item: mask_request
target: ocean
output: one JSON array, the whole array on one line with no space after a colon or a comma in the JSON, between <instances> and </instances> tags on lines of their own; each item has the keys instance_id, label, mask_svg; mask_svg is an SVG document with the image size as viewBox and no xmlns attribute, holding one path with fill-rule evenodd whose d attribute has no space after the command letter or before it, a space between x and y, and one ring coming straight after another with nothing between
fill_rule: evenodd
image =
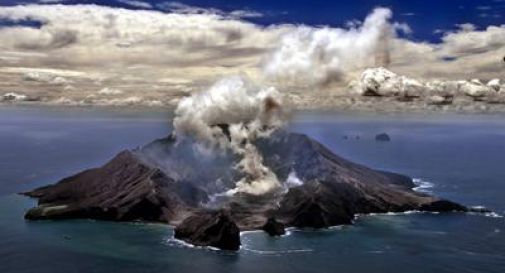
<instances>
[{"instance_id":1,"label":"ocean","mask_svg":"<svg viewBox=\"0 0 505 273\"><path fill-rule=\"evenodd\" d=\"M51 183L81 170L101 165L123 149L133 148L168 134L171 130L171 112L147 112L92 108L58 108L1 106L0 111L0 273L35 272L39 273L80 272L305 272L459 272L505 272L505 217L505 169L505 115L431 114L375 114L303 111L293 113L288 130L304 133L316 139L341 156L374 168L402 173L415 178L420 190L472 206L485 206L496 213L485 215L457 213L446 214L414 213L391 215L359 216L353 226L336 227L326 230L290 230L288 235L274 239L261 232L242 233L242 248L238 253L190 247L172 239L173 231L169 226L158 224L120 223L86 220L28 222L23 219L24 212L35 204L34 200L15 194L33 188ZM375 142L375 135L384 132L390 135L391 142Z\"/></svg>"}]
</instances>

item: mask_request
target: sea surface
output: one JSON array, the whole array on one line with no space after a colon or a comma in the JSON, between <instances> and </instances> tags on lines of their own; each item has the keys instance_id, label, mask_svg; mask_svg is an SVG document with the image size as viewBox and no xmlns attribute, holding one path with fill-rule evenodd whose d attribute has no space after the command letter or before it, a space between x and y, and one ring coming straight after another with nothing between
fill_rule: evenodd
<instances>
[{"instance_id":1,"label":"sea surface","mask_svg":"<svg viewBox=\"0 0 505 273\"><path fill-rule=\"evenodd\" d=\"M38 273L103 272L217 272L221 273L256 272L344 272L402 272L505 273L505 219L500 216L505 214L505 115L415 114L370 114L323 112L294 112L289 130L305 133L318 140L340 155L375 168L403 173L415 178L420 190L473 206L486 206L496 214L478 215L460 213L444 214L425 214L379 215L359 217L353 226L337 227L324 231L291 230L288 235L280 238L270 238L262 232L242 233L242 249L237 253L190 247L173 240L173 230L168 226L157 224L123 223L83 220L27 222L22 216L35 202L15 193L51 183L83 169L101 165L121 150L138 146L170 133L171 114L167 112L148 112L82 108L0 107L0 273L34 272ZM391 142L375 142L374 136L384 131L391 136Z\"/></svg>"}]
</instances>

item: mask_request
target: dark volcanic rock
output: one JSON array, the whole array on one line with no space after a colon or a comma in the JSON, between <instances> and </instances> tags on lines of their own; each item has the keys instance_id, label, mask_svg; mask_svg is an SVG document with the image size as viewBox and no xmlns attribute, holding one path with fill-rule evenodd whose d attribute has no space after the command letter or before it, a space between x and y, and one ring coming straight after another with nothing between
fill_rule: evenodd
<instances>
[{"instance_id":1,"label":"dark volcanic rock","mask_svg":"<svg viewBox=\"0 0 505 273\"><path fill-rule=\"evenodd\" d=\"M273 235L281 234L286 226L319 228L352 223L355 214L399 212L410 210L433 211L468 211L465 207L455 203L413 191L414 184L410 178L399 174L374 170L339 157L322 145L304 135L279 132L268 138L260 138L255 143L264 160L264 164L270 168L283 183L293 177L304 183L285 183L284 188L261 196L240 193L230 197L216 197L215 193L221 193L232 188L243 176L234 167L238 159L235 155L227 153L205 156L200 153L189 143L182 141L177 142L173 135L155 141L135 150L122 152L102 167L88 170L62 180L56 184L36 189L24 194L39 199L38 206L28 211L25 217L30 220L53 219L88 218L121 221L152 221L169 223L177 226L176 237L196 245L209 245L226 249L239 249L239 230L262 229ZM209 207L217 211L209 211Z\"/></svg>"},{"instance_id":2,"label":"dark volcanic rock","mask_svg":"<svg viewBox=\"0 0 505 273\"><path fill-rule=\"evenodd\" d=\"M389 135L385 133L380 133L375 136L375 140L378 141L383 142L387 142L391 141L391 139Z\"/></svg>"},{"instance_id":3,"label":"dark volcanic rock","mask_svg":"<svg viewBox=\"0 0 505 273\"><path fill-rule=\"evenodd\" d=\"M124 151L102 167L88 170L62 180L56 184L36 189L24 194L39 199L39 206L28 211L25 217L32 220L39 219L55 219L88 218L106 220L127 221L140 220L144 221L171 222L178 219L189 208L207 199L206 193L189 184L181 184L158 169L150 167L139 160L132 152Z\"/></svg>"},{"instance_id":4,"label":"dark volcanic rock","mask_svg":"<svg viewBox=\"0 0 505 273\"><path fill-rule=\"evenodd\" d=\"M424 204L419 208L420 211L435 212L467 212L468 210L469 209L459 204L446 200L438 200L430 203Z\"/></svg>"},{"instance_id":5,"label":"dark volcanic rock","mask_svg":"<svg viewBox=\"0 0 505 273\"><path fill-rule=\"evenodd\" d=\"M348 210L341 199L331 193L329 189L324 184L316 182L309 182L302 186L290 189L283 199L280 205L280 209L277 216L285 221L289 226L302 227L320 228L351 223L353 218L352 212ZM344 191L341 195L345 195Z\"/></svg>"},{"instance_id":6,"label":"dark volcanic rock","mask_svg":"<svg viewBox=\"0 0 505 273\"><path fill-rule=\"evenodd\" d=\"M279 222L274 218L268 218L267 222L263 225L262 229L271 236L278 236L283 235L286 233L284 224Z\"/></svg>"},{"instance_id":7,"label":"dark volcanic rock","mask_svg":"<svg viewBox=\"0 0 505 273\"><path fill-rule=\"evenodd\" d=\"M174 238L183 240L196 246L210 246L226 250L238 250L240 247L240 231L236 224L232 221L226 212L222 211L201 211L191 215L175 228L174 234Z\"/></svg>"},{"instance_id":8,"label":"dark volcanic rock","mask_svg":"<svg viewBox=\"0 0 505 273\"><path fill-rule=\"evenodd\" d=\"M491 210L486 208L487 207L477 206L475 207L473 207L467 208L469 212L478 213L482 213L486 214L487 213L492 213L492 211Z\"/></svg>"}]
</instances>

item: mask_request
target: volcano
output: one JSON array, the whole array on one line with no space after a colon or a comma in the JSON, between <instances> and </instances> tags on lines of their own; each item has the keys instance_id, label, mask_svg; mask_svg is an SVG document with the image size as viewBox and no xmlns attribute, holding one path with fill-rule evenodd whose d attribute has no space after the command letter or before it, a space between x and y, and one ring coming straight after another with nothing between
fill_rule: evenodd
<instances>
[{"instance_id":1,"label":"volcano","mask_svg":"<svg viewBox=\"0 0 505 273\"><path fill-rule=\"evenodd\" d=\"M25 218L30 220L87 218L100 220L162 222L175 226L175 237L197 246L213 246L221 249L236 250L240 247L240 231L262 229L272 235L282 235L286 227L309 228L326 228L331 226L351 224L356 214L399 212L414 210L436 212L469 211L463 205L415 191L412 179L404 175L371 169L339 157L321 144L305 135L280 131L267 138L258 138L254 143L264 160L264 165L271 169L282 183L281 187L265 194L255 195L243 192L226 194L244 174L233 167L239 159L232 152L206 153L201 151L189 140L178 140L173 134L138 148L121 152L102 167L87 170L63 179L56 184L38 188L22 194L38 199L38 205L27 212Z\"/></svg>"}]
</instances>

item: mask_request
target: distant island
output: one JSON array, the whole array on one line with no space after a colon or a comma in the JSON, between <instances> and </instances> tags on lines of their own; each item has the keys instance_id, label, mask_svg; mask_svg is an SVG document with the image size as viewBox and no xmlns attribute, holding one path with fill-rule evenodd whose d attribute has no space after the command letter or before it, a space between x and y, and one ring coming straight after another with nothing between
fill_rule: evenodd
<instances>
[{"instance_id":1,"label":"distant island","mask_svg":"<svg viewBox=\"0 0 505 273\"><path fill-rule=\"evenodd\" d=\"M327 228L331 226L352 224L356 215L361 214L414 211L439 212L465 212L471 209L457 203L414 191L415 185L409 177L389 172L374 170L339 157L321 144L305 135L280 131L267 138L257 139L255 144L267 167L271 169L282 183L277 189L259 195L242 192L228 193L243 174L232 168L238 159L236 155L228 153L219 153L206 157L196 151L189 140L178 140L174 134L135 149L123 151L102 167L87 170L66 178L55 184L32 190L22 194L38 199L38 205L27 212L24 218L31 220L88 218L101 220L122 221L160 222L175 226L175 238L197 246L209 246L227 250L238 250L240 246L240 231L263 230L272 236L283 235L286 227L307 228ZM227 133L225 126L221 126L223 133Z\"/></svg>"}]
</instances>

